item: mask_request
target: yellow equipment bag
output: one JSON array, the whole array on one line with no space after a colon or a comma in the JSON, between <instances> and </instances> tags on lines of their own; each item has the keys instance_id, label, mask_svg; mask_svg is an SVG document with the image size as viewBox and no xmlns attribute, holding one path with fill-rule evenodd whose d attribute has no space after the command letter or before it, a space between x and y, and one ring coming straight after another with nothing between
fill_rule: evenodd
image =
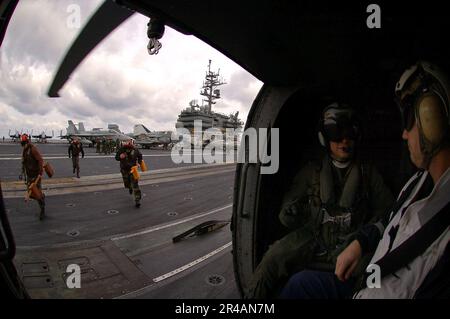
<instances>
[{"instance_id":1,"label":"yellow equipment bag","mask_svg":"<svg viewBox=\"0 0 450 319\"><path fill-rule=\"evenodd\" d=\"M28 198L39 200L43 198L43 194L41 190L39 189L37 185L39 182L41 178L41 176L38 176L34 182L32 182L28 188L27 193Z\"/></svg>"},{"instance_id":2,"label":"yellow equipment bag","mask_svg":"<svg viewBox=\"0 0 450 319\"><path fill-rule=\"evenodd\" d=\"M44 169L48 177L51 178L54 174L54 170L50 163L48 162L46 162L44 166Z\"/></svg>"},{"instance_id":3,"label":"yellow equipment bag","mask_svg":"<svg viewBox=\"0 0 450 319\"><path fill-rule=\"evenodd\" d=\"M138 168L137 165L132 167L130 173L134 176L132 177L136 180L139 180L140 176L138 172Z\"/></svg>"},{"instance_id":4,"label":"yellow equipment bag","mask_svg":"<svg viewBox=\"0 0 450 319\"><path fill-rule=\"evenodd\" d=\"M143 159L140 165L141 171L144 172L148 170L146 163L144 161Z\"/></svg>"}]
</instances>

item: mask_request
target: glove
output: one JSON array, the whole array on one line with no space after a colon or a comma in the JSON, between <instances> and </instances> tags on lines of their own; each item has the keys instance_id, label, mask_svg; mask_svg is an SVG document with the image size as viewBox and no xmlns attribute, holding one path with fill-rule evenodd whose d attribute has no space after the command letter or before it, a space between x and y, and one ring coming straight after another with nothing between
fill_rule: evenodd
<instances>
[{"instance_id":1,"label":"glove","mask_svg":"<svg viewBox=\"0 0 450 319\"><path fill-rule=\"evenodd\" d=\"M299 215L298 214L298 208L296 204L295 203L285 209L286 215L295 216Z\"/></svg>"},{"instance_id":2,"label":"glove","mask_svg":"<svg viewBox=\"0 0 450 319\"><path fill-rule=\"evenodd\" d=\"M285 209L285 211L286 215L295 216L297 216L301 218L307 218L309 213L309 206L307 202L306 203L304 199L299 198L290 203Z\"/></svg>"}]
</instances>

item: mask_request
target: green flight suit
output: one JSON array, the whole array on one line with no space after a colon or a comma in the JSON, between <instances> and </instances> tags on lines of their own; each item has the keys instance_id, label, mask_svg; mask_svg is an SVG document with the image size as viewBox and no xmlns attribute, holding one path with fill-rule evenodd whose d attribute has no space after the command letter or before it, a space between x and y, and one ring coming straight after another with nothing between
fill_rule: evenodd
<instances>
[{"instance_id":1,"label":"green flight suit","mask_svg":"<svg viewBox=\"0 0 450 319\"><path fill-rule=\"evenodd\" d=\"M370 221L378 220L387 213L393 202L393 195L385 185L380 175L372 165L362 164L356 160L346 168L338 168L333 164L328 155L322 161L312 162L303 167L295 177L290 188L283 198L279 219L284 226L292 231L270 246L254 273L245 297L259 299L276 297L291 274L306 268L310 268L328 271L334 271L337 256L347 245L351 235L355 233L358 228Z\"/></svg>"},{"instance_id":2,"label":"green flight suit","mask_svg":"<svg viewBox=\"0 0 450 319\"><path fill-rule=\"evenodd\" d=\"M136 180L131 172L132 167L137 165L137 164L141 165L143 159L142 155L138 149L134 147L123 147L119 148L115 156L115 160L120 161L120 167L124 185L125 188L129 189L130 193L133 193L137 208L140 206L141 195L141 191L139 187L138 180ZM122 153L126 155L124 159L121 159L120 156Z\"/></svg>"}]
</instances>

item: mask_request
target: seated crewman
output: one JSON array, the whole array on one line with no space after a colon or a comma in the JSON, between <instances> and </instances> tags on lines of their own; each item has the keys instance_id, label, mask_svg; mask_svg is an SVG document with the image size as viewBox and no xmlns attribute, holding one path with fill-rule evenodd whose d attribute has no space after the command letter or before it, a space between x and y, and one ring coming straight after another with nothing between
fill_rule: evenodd
<instances>
[{"instance_id":1,"label":"seated crewman","mask_svg":"<svg viewBox=\"0 0 450 319\"><path fill-rule=\"evenodd\" d=\"M361 137L359 122L353 109L344 104L334 103L324 109L319 125L319 141L328 152L321 161L311 162L301 169L294 179L292 186L284 196L279 217L281 223L292 231L271 246L254 272L246 298L275 298L292 273L318 263L322 269L333 270L337 256L347 243L347 238L367 222L384 214L394 201L392 195L373 165L362 162L357 155L358 143Z\"/></svg>"},{"instance_id":2,"label":"seated crewman","mask_svg":"<svg viewBox=\"0 0 450 319\"><path fill-rule=\"evenodd\" d=\"M293 276L281 293L281 298L320 299L363 298L443 298L448 299L450 295L450 231L450 89L448 79L439 68L425 61L419 61L404 72L397 84L395 91L403 122L403 131L402 138L407 141L411 161L419 170L405 185L390 213L377 224L368 224L355 234L354 239L338 257L334 273L315 271L301 271ZM374 256L370 262L374 278L369 278L368 272L357 281L351 279L355 277L355 267L361 264L361 258L368 255ZM378 285L368 285L369 279L376 281L378 275Z\"/></svg>"}]
</instances>

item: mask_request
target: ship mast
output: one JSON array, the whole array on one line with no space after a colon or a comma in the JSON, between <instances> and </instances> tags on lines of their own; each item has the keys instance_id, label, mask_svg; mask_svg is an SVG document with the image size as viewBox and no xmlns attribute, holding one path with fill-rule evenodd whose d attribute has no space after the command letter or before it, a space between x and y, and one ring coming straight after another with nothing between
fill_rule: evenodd
<instances>
[{"instance_id":1,"label":"ship mast","mask_svg":"<svg viewBox=\"0 0 450 319\"><path fill-rule=\"evenodd\" d=\"M212 105L216 103L215 100L220 98L220 90L216 88L221 85L226 84L219 76L220 69L216 72L211 71L211 60L209 60L208 70L207 70L205 79L200 94L201 95L207 98L202 100L207 103L206 113L211 114L212 109Z\"/></svg>"}]
</instances>

